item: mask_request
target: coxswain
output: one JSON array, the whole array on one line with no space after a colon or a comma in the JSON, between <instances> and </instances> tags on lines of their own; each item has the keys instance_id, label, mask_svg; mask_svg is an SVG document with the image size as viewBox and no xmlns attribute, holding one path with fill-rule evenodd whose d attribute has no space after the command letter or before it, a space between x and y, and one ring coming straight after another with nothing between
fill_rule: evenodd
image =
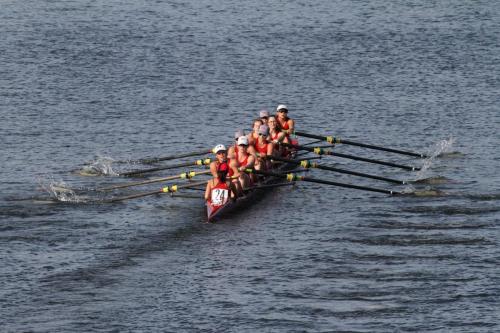
<instances>
[{"instance_id":1,"label":"coxswain","mask_svg":"<svg viewBox=\"0 0 500 333\"><path fill-rule=\"evenodd\" d=\"M287 153L285 148L279 144L284 143L286 144L291 143L287 134L281 131L278 125L276 117L270 116L268 120L269 134L269 138L273 145L273 153L277 156L285 156Z\"/></svg>"},{"instance_id":2,"label":"coxswain","mask_svg":"<svg viewBox=\"0 0 500 333\"><path fill-rule=\"evenodd\" d=\"M286 105L281 104L276 108L277 114L276 113L278 124L282 131L283 131L288 134L292 134L294 130L294 124L295 126L294 120L288 117L288 109Z\"/></svg>"},{"instance_id":3,"label":"coxswain","mask_svg":"<svg viewBox=\"0 0 500 333\"><path fill-rule=\"evenodd\" d=\"M258 156L255 167L258 170L267 170L271 168L271 162L269 159L273 154L273 149L274 149L273 145L269 140L269 129L267 125L261 125L259 129L259 137L255 144L255 148Z\"/></svg>"},{"instance_id":4,"label":"coxswain","mask_svg":"<svg viewBox=\"0 0 500 333\"><path fill-rule=\"evenodd\" d=\"M249 145L254 146L259 136L259 129L262 124L263 126L263 121L260 119L255 119L253 122L253 128L252 132L247 135Z\"/></svg>"},{"instance_id":5,"label":"coxswain","mask_svg":"<svg viewBox=\"0 0 500 333\"><path fill-rule=\"evenodd\" d=\"M260 111L259 117L262 121L264 125L267 125L267 123L269 116L270 116L268 111L264 109Z\"/></svg>"},{"instance_id":6,"label":"coxswain","mask_svg":"<svg viewBox=\"0 0 500 333\"><path fill-rule=\"evenodd\" d=\"M250 169L254 167L255 163L255 157L251 154L248 153L249 144L247 136L242 136L238 138L238 151L237 155L233 160L232 158L229 166L235 170L235 174L238 178L241 186L244 190L252 185L252 180L250 176L246 172L245 174L245 169Z\"/></svg>"},{"instance_id":7,"label":"coxswain","mask_svg":"<svg viewBox=\"0 0 500 333\"><path fill-rule=\"evenodd\" d=\"M236 189L234 185L227 177L230 169L228 164L224 162L218 165L217 170L217 176L207 182L205 193L205 199L215 210L222 206L226 204L229 199L236 199Z\"/></svg>"}]
</instances>

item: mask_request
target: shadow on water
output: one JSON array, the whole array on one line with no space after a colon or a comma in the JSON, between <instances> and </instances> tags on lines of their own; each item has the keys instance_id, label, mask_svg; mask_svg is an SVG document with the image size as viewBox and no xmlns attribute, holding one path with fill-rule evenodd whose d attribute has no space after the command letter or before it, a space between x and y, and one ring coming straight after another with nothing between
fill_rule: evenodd
<instances>
[{"instance_id":1,"label":"shadow on water","mask_svg":"<svg viewBox=\"0 0 500 333\"><path fill-rule=\"evenodd\" d=\"M96 264L66 272L59 273L44 277L41 281L55 288L60 288L65 291L77 288L79 283L84 282L92 283L99 287L109 285L114 283L118 280L110 277L108 273L122 268L136 265L136 260L144 257L156 252L163 252L171 249L175 249L185 243L201 235L206 235L211 232L219 232L221 228L226 229L224 220L214 223L199 223L205 220L205 209L191 210L189 215L186 217L184 206L182 209L183 218L191 222L187 225L178 228L152 233L148 233L137 238L127 240L125 244L120 244L112 245L111 250L117 250L112 255L100 260ZM235 212L231 217L231 226L238 225L238 217L241 212ZM266 193L258 198L260 200L270 192L264 192ZM112 206L122 206L120 202ZM172 207L169 207L170 213Z\"/></svg>"},{"instance_id":2,"label":"shadow on water","mask_svg":"<svg viewBox=\"0 0 500 333\"><path fill-rule=\"evenodd\" d=\"M432 177L420 179L413 181L411 181L411 183L416 184L422 184L437 185L455 183L459 183L455 181L443 176L434 176L436 177Z\"/></svg>"},{"instance_id":3,"label":"shadow on water","mask_svg":"<svg viewBox=\"0 0 500 333\"><path fill-rule=\"evenodd\" d=\"M445 223L441 222L437 223L433 222L422 222L418 223L402 221L391 221L383 220L381 221L377 221L367 226L367 227L376 229L401 230L443 230L466 229L479 229L490 228L494 226L494 223L481 223L459 222L447 222Z\"/></svg>"},{"instance_id":4,"label":"shadow on water","mask_svg":"<svg viewBox=\"0 0 500 333\"><path fill-rule=\"evenodd\" d=\"M424 206L408 207L400 209L404 212L429 214L434 215L480 215L490 213L496 213L500 211L500 207L466 207L462 205L453 206L449 205L444 205L440 206Z\"/></svg>"},{"instance_id":5,"label":"shadow on water","mask_svg":"<svg viewBox=\"0 0 500 333\"><path fill-rule=\"evenodd\" d=\"M109 276L109 272L122 268L136 265L135 259L139 259L156 252L162 252L175 247L193 237L206 233L210 228L208 224L199 223L197 221L186 226L176 229L152 234L144 235L139 239L133 239L124 244L115 245L119 252L101 260L95 264L90 266L76 269L71 271L54 274L42 278L41 281L53 287L65 290L70 290L77 289L80 282L88 282L100 287L106 286L114 283L118 280Z\"/></svg>"},{"instance_id":6,"label":"shadow on water","mask_svg":"<svg viewBox=\"0 0 500 333\"><path fill-rule=\"evenodd\" d=\"M437 245L489 245L493 244L491 241L483 237L475 238L467 238L447 237L441 234L435 235L409 235L405 234L399 235L390 234L388 235L373 236L369 238L353 239L346 239L347 241L359 244L377 246L414 246Z\"/></svg>"}]
</instances>

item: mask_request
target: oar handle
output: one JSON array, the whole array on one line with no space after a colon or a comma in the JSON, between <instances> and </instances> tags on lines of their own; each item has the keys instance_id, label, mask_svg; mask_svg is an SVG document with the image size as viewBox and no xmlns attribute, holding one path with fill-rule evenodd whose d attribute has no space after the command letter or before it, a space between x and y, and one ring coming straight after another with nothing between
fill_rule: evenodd
<instances>
[{"instance_id":1,"label":"oar handle","mask_svg":"<svg viewBox=\"0 0 500 333\"><path fill-rule=\"evenodd\" d=\"M383 147L375 145L362 143L344 139L339 138L341 137L327 136L323 136L317 135L296 131L295 130L294 135L301 136L321 140L334 144L344 144L362 147L377 150L395 153L416 157L423 158L427 158L428 156L424 154L420 153L411 152L392 148Z\"/></svg>"}]
</instances>

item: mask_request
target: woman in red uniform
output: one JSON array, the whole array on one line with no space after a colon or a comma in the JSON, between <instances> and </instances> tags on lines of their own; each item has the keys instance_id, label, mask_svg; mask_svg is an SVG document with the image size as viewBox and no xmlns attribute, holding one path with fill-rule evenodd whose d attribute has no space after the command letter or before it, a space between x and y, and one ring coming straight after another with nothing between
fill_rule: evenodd
<instances>
[{"instance_id":1,"label":"woman in red uniform","mask_svg":"<svg viewBox=\"0 0 500 333\"><path fill-rule=\"evenodd\" d=\"M235 141L234 145L231 145L228 150L227 155L229 159L233 159L237 158L238 154L238 141L239 137L244 136L245 136L244 131L240 129L238 129L235 133L234 135ZM256 154L255 150L253 146L249 146L247 150L248 153L255 156Z\"/></svg>"},{"instance_id":2,"label":"woman in red uniform","mask_svg":"<svg viewBox=\"0 0 500 333\"><path fill-rule=\"evenodd\" d=\"M271 161L267 158L273 155L273 144L268 140L269 134L269 129L267 125L261 125L259 129L259 137L255 144L255 148L258 154L258 156L255 168L258 170L267 170L271 168Z\"/></svg>"},{"instance_id":3,"label":"woman in red uniform","mask_svg":"<svg viewBox=\"0 0 500 333\"><path fill-rule=\"evenodd\" d=\"M288 117L288 109L286 105L278 105L277 110L277 120L281 130L288 134L289 134L293 133L294 129L294 120Z\"/></svg>"},{"instance_id":4,"label":"woman in red uniform","mask_svg":"<svg viewBox=\"0 0 500 333\"><path fill-rule=\"evenodd\" d=\"M248 168L253 168L255 163L255 157L251 154L248 153L248 146L249 148L248 138L245 136L241 136L238 140L238 151L237 155L233 160L232 158L229 166L235 170L235 176L239 179L241 187L245 189L252 185L252 181L248 174L243 171Z\"/></svg>"},{"instance_id":5,"label":"woman in red uniform","mask_svg":"<svg viewBox=\"0 0 500 333\"><path fill-rule=\"evenodd\" d=\"M256 142L259 136L259 132L258 132L261 125L263 125L263 121L260 119L255 119L253 123L253 131L247 135L249 145L251 146L255 146L255 142Z\"/></svg>"},{"instance_id":6,"label":"woman in red uniform","mask_svg":"<svg viewBox=\"0 0 500 333\"><path fill-rule=\"evenodd\" d=\"M218 171L221 165L226 164L228 168L227 173L227 177L232 180L236 188L235 194L239 195L243 193L239 182L238 177L234 177L238 172L236 168L232 162L234 160L227 157L227 151L225 146L219 143L213 150L216 156L216 160L210 163L210 170L212 175L214 179L218 177Z\"/></svg>"},{"instance_id":7,"label":"woman in red uniform","mask_svg":"<svg viewBox=\"0 0 500 333\"><path fill-rule=\"evenodd\" d=\"M269 133L269 137L274 147L273 151L276 156L282 156L286 155L286 149L279 143L288 143L290 142L288 137L285 133L281 131L277 122L276 117L272 116L268 118Z\"/></svg>"},{"instance_id":8,"label":"woman in red uniform","mask_svg":"<svg viewBox=\"0 0 500 333\"><path fill-rule=\"evenodd\" d=\"M205 194L205 199L211 207L213 211L225 205L230 198L233 199L236 197L236 190L233 184L227 177L229 170L229 165L225 162L218 165L217 172L217 177L210 180L207 183Z\"/></svg>"}]
</instances>

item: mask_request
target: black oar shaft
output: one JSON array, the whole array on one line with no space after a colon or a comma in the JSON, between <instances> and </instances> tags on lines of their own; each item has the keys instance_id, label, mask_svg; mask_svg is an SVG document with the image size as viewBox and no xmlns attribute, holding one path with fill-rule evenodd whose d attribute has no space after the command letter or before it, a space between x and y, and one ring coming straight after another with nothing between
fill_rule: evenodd
<instances>
[{"instance_id":1,"label":"black oar shaft","mask_svg":"<svg viewBox=\"0 0 500 333\"><path fill-rule=\"evenodd\" d=\"M376 164L388 166L395 167L412 171L420 170L420 168L412 166L403 165L391 162L383 161L372 159L356 156L328 151L326 151L321 148L306 147L297 145L287 144L282 144L282 145L296 149L300 150L304 150L315 153L319 155L324 155L335 156L343 158L361 161Z\"/></svg>"},{"instance_id":2,"label":"black oar shaft","mask_svg":"<svg viewBox=\"0 0 500 333\"><path fill-rule=\"evenodd\" d=\"M293 174L278 174L271 172L249 169L248 168L247 172L265 175L279 178L286 179L289 181L303 181L323 184L341 187L368 191L382 193L392 195L401 194L400 192L383 189L377 188L358 185L355 185L324 180L310 177L300 176Z\"/></svg>"},{"instance_id":3,"label":"black oar shaft","mask_svg":"<svg viewBox=\"0 0 500 333\"><path fill-rule=\"evenodd\" d=\"M168 166L164 166L153 168L139 170L135 170L127 172L120 173L119 175L122 176L130 176L137 175L145 173L153 172L177 168L190 166L197 165L206 165L210 164L211 159L205 159L203 160L198 160L194 162L186 162Z\"/></svg>"},{"instance_id":4,"label":"black oar shaft","mask_svg":"<svg viewBox=\"0 0 500 333\"><path fill-rule=\"evenodd\" d=\"M272 160L280 161L294 164L299 165L305 168L315 168L339 173L348 174L361 177L367 178L384 181L397 184L402 184L403 186L407 182L399 180L383 177L359 172L348 170L336 168L331 166L321 165L316 163L312 163L307 160L301 161L288 160L283 158L277 157L272 157Z\"/></svg>"},{"instance_id":5,"label":"black oar shaft","mask_svg":"<svg viewBox=\"0 0 500 333\"><path fill-rule=\"evenodd\" d=\"M182 154L178 154L169 156L153 158L146 158L137 160L137 162L144 163L155 163L155 162L171 160L183 158L203 155L211 153L211 151L205 149L200 151Z\"/></svg>"},{"instance_id":6,"label":"black oar shaft","mask_svg":"<svg viewBox=\"0 0 500 333\"><path fill-rule=\"evenodd\" d=\"M382 193L391 195L398 194L400 193L398 192L397 192L389 190L370 187L365 186L355 185L324 180L307 177L301 177L301 179L299 180L310 182L325 184L330 185L347 188L356 189L374 192Z\"/></svg>"},{"instance_id":7,"label":"black oar shaft","mask_svg":"<svg viewBox=\"0 0 500 333\"><path fill-rule=\"evenodd\" d=\"M162 189L148 192L144 192L126 196L114 198L113 199L105 200L104 202L110 203L115 202L138 198L152 195L166 193L174 193L178 191L179 189L186 188L195 187L201 185L206 184L206 181L203 181L199 182L195 182L183 185L175 185L163 187Z\"/></svg>"},{"instance_id":8,"label":"black oar shaft","mask_svg":"<svg viewBox=\"0 0 500 333\"><path fill-rule=\"evenodd\" d=\"M160 178L157 178L139 182L134 182L130 183L120 184L113 186L106 187L95 189L95 191L105 192L106 191L110 191L118 189L144 185L154 183L167 181L182 178L186 179L190 179L198 175L207 174L211 172L210 170L205 170L197 172L193 171L189 171L178 175Z\"/></svg>"},{"instance_id":9,"label":"black oar shaft","mask_svg":"<svg viewBox=\"0 0 500 333\"><path fill-rule=\"evenodd\" d=\"M298 136L306 137L321 140L326 141L330 143L346 144L356 146L377 150L395 153L422 158L429 157L423 154L412 152L391 148L383 147L375 145L368 144L342 139L338 137L328 136L323 136L300 132L295 131L294 134Z\"/></svg>"}]
</instances>

